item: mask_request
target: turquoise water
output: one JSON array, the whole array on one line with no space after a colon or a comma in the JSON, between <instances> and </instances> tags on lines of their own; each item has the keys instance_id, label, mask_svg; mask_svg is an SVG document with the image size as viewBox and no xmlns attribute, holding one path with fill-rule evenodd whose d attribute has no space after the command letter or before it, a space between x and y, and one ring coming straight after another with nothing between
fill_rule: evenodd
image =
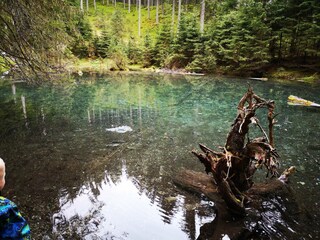
<instances>
[{"instance_id":1,"label":"turquoise water","mask_svg":"<svg viewBox=\"0 0 320 240\"><path fill-rule=\"evenodd\" d=\"M320 85L300 83L282 83L274 81L261 82L252 80L216 77L197 77L177 75L122 74L118 75L74 77L72 83L46 86L32 86L21 83L0 82L0 155L7 163L7 183L3 194L17 203L29 221L36 239L196 239L200 233L200 227L215 218L214 203L189 194L174 186L171 179L180 168L203 171L203 167L189 152L201 143L214 148L224 145L228 131L235 117L237 104L250 83L258 95L266 99L273 99L276 103L277 123L275 127L276 146L281 157L281 169L294 165L299 169L290 182L296 193L297 198L307 206L312 224L293 224L276 216L275 211L268 218L278 219L284 227L292 229L297 237L318 237L320 172L319 109L287 105L287 97L291 94L319 102ZM281 239L293 237L285 234L276 234L261 227L260 236ZM259 116L264 117L266 112L262 111ZM252 135L259 131L253 130Z\"/></svg>"}]
</instances>

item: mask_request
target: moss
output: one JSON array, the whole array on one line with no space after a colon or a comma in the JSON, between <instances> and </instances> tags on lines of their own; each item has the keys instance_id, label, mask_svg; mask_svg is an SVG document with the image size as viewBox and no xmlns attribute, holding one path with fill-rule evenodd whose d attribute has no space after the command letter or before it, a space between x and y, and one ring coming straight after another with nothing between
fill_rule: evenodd
<instances>
[{"instance_id":1,"label":"moss","mask_svg":"<svg viewBox=\"0 0 320 240\"><path fill-rule=\"evenodd\" d=\"M282 66L280 67L274 66L269 69L268 70L267 77L269 78L295 81L299 81L312 83L320 80L319 73L315 70L311 70L306 68L298 67L286 67Z\"/></svg>"}]
</instances>

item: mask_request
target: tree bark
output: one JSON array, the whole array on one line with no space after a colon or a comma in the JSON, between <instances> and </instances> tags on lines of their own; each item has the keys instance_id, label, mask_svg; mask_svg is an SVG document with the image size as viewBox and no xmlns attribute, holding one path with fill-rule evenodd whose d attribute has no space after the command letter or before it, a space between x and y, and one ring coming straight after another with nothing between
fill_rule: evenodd
<instances>
[{"instance_id":1,"label":"tree bark","mask_svg":"<svg viewBox=\"0 0 320 240\"><path fill-rule=\"evenodd\" d=\"M80 9L82 13L83 11L83 0L80 0Z\"/></svg>"},{"instance_id":2,"label":"tree bark","mask_svg":"<svg viewBox=\"0 0 320 240\"><path fill-rule=\"evenodd\" d=\"M203 33L204 29L204 25L205 9L205 0L202 0L201 2L201 6L200 21L200 33Z\"/></svg>"},{"instance_id":3,"label":"tree bark","mask_svg":"<svg viewBox=\"0 0 320 240\"><path fill-rule=\"evenodd\" d=\"M141 34L141 0L138 0L138 35L140 38Z\"/></svg>"},{"instance_id":4,"label":"tree bark","mask_svg":"<svg viewBox=\"0 0 320 240\"><path fill-rule=\"evenodd\" d=\"M178 21L177 25L179 26L181 17L181 1L183 0L178 0L178 20L176 21Z\"/></svg>"},{"instance_id":5,"label":"tree bark","mask_svg":"<svg viewBox=\"0 0 320 240\"><path fill-rule=\"evenodd\" d=\"M173 0L172 3L172 27L174 27L175 17L175 0Z\"/></svg>"},{"instance_id":6,"label":"tree bark","mask_svg":"<svg viewBox=\"0 0 320 240\"><path fill-rule=\"evenodd\" d=\"M156 24L159 24L159 0L156 0Z\"/></svg>"}]
</instances>

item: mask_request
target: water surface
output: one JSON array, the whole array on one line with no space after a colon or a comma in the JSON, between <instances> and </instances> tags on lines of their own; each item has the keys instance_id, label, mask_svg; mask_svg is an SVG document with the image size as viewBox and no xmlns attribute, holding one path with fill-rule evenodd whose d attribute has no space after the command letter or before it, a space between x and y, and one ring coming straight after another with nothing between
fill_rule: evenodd
<instances>
[{"instance_id":1,"label":"water surface","mask_svg":"<svg viewBox=\"0 0 320 240\"><path fill-rule=\"evenodd\" d=\"M72 83L38 87L4 81L0 83L0 155L7 163L7 183L3 194L17 203L31 224L34 239L195 239L200 235L200 227L215 219L214 203L183 191L172 184L172 177L181 168L203 171L203 166L189 153L201 142L213 148L224 145L228 131L235 117L237 103L246 90L249 83L257 94L266 99L276 100L277 123L275 127L275 139L283 169L292 165L297 166L298 172L290 181L300 202L304 202L310 213L310 225L281 218L281 199L276 198L269 202L265 202L264 222L259 223L259 236L274 239L282 239L296 237L316 239L318 235L320 174L319 109L287 105L287 97L291 94L319 102L320 86L301 83L282 83L275 81L262 82L245 79L159 75L128 74L124 75L90 76L75 77ZM293 234L281 233L281 227L290 230ZM266 112L262 110L259 116L263 118ZM253 130L252 136L259 131Z\"/></svg>"}]
</instances>

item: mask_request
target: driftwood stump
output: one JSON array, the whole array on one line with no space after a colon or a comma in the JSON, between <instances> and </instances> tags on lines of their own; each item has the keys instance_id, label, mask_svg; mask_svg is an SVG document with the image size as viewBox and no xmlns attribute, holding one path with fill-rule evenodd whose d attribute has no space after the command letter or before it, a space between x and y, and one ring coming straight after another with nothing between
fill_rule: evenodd
<instances>
[{"instance_id":1,"label":"driftwood stump","mask_svg":"<svg viewBox=\"0 0 320 240\"><path fill-rule=\"evenodd\" d=\"M277 171L279 164L278 160L279 156L275 148L273 133L273 126L275 122L274 115L275 104L273 100L266 100L256 95L250 87L238 103L237 116L234 121L228 134L227 139L222 151L215 151L200 143L201 154L194 150L192 152L200 161L205 167L205 171L213 176L210 181L215 183L215 186L231 212L237 215L245 215L245 208L250 199L247 192L253 185L253 176L258 168L265 167L267 171L267 176L276 177L279 175ZM267 108L268 131L264 130L256 116L256 111L262 108ZM262 135L253 139L249 139L248 135L249 131L249 126L253 124L257 125L261 131ZM287 170L287 174L282 175L281 180L285 181L288 175L294 171L294 167Z\"/></svg>"}]
</instances>

